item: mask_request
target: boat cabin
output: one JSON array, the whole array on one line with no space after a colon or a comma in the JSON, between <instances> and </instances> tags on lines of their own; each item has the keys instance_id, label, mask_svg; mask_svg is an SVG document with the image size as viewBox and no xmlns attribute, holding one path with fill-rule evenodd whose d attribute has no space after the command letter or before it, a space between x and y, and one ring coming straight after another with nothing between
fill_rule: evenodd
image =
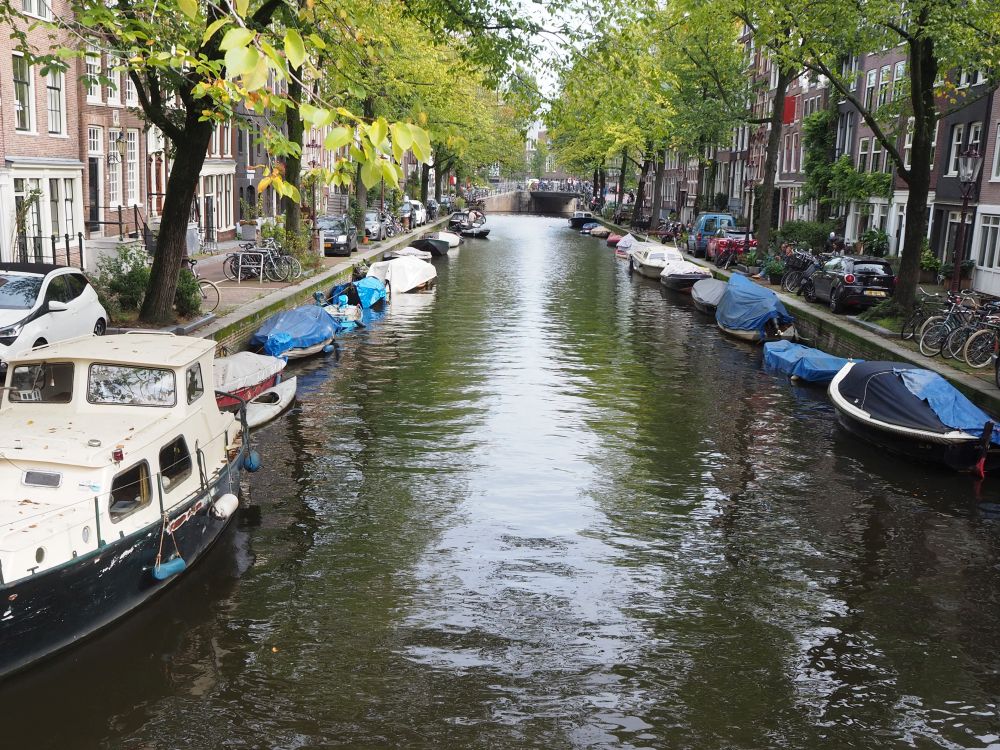
<instances>
[{"instance_id":1,"label":"boat cabin","mask_svg":"<svg viewBox=\"0 0 1000 750\"><path fill-rule=\"evenodd\" d=\"M144 333L109 336L89 336L43 346L10 360L0 403L0 511L0 586L99 551L106 543L157 527L164 513L192 499L228 466L228 458L240 440L241 424L235 417L218 409L213 388L214 341L159 333Z\"/></svg>"}]
</instances>

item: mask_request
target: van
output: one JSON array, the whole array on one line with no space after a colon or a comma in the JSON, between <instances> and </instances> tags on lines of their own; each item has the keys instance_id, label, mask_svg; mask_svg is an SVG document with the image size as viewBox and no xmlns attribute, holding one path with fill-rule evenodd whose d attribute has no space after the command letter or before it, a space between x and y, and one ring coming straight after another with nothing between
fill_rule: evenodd
<instances>
[{"instance_id":1,"label":"van","mask_svg":"<svg viewBox=\"0 0 1000 750\"><path fill-rule=\"evenodd\" d=\"M704 212L697 215L692 228L688 233L687 244L687 251L697 257L704 257L708 241L719 229L728 229L736 227L736 219L729 213L714 213Z\"/></svg>"}]
</instances>

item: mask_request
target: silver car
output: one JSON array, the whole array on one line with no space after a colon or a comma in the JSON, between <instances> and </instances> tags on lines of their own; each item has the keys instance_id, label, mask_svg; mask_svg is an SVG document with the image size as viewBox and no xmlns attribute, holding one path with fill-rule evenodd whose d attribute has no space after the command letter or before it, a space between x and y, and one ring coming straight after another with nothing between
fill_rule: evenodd
<instances>
[{"instance_id":1,"label":"silver car","mask_svg":"<svg viewBox=\"0 0 1000 750\"><path fill-rule=\"evenodd\" d=\"M365 213L364 221L366 234L372 241L380 241L386 237L386 229L383 217L377 210L370 210Z\"/></svg>"}]
</instances>

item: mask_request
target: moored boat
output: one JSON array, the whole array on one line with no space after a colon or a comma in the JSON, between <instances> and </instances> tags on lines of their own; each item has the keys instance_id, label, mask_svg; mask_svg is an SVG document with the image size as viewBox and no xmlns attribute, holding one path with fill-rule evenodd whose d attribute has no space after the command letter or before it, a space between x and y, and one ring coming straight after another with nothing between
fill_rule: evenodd
<instances>
[{"instance_id":1,"label":"moored boat","mask_svg":"<svg viewBox=\"0 0 1000 750\"><path fill-rule=\"evenodd\" d=\"M838 421L849 433L890 452L924 462L930 461L960 471L974 471L980 474L1000 467L1000 436L995 419L977 407L939 374L901 362L848 362L831 381L828 393L837 413Z\"/></svg>"},{"instance_id":2,"label":"moored boat","mask_svg":"<svg viewBox=\"0 0 1000 750\"><path fill-rule=\"evenodd\" d=\"M185 578L185 572L200 560L225 530L238 506L240 469L260 466L256 453L248 459L247 429L236 414L220 411L212 394L215 342L207 339L144 333L79 338L37 348L8 362L7 393L0 405L0 451L18 458L0 465L0 593L4 607L0 632L0 677L15 672L82 640L131 613L168 586Z\"/></svg>"},{"instance_id":3,"label":"moored boat","mask_svg":"<svg viewBox=\"0 0 1000 750\"><path fill-rule=\"evenodd\" d=\"M585 224L580 229L581 233L586 234L591 234L592 230L602 226L596 222L591 221Z\"/></svg>"},{"instance_id":4,"label":"moored boat","mask_svg":"<svg viewBox=\"0 0 1000 750\"><path fill-rule=\"evenodd\" d=\"M716 321L719 328L731 336L752 342L758 342L776 339L794 339L795 335L794 320L774 292L756 284L743 275L734 274L730 279L725 292L716 309Z\"/></svg>"},{"instance_id":5,"label":"moored boat","mask_svg":"<svg viewBox=\"0 0 1000 750\"><path fill-rule=\"evenodd\" d=\"M249 343L251 347L271 355L290 359L303 358L325 351L329 351L337 330L337 322L320 305L307 305L280 312L268 318L250 339Z\"/></svg>"},{"instance_id":6,"label":"moored boat","mask_svg":"<svg viewBox=\"0 0 1000 750\"><path fill-rule=\"evenodd\" d=\"M690 293L692 287L696 282L711 278L711 272L701 266L686 260L677 248L660 245L665 248L665 262L659 275L660 282L668 288L678 292Z\"/></svg>"},{"instance_id":7,"label":"moored boat","mask_svg":"<svg viewBox=\"0 0 1000 750\"><path fill-rule=\"evenodd\" d=\"M692 300L696 308L704 313L713 315L727 288L726 282L719 279L707 278L695 282L691 289Z\"/></svg>"},{"instance_id":8,"label":"moored boat","mask_svg":"<svg viewBox=\"0 0 1000 750\"><path fill-rule=\"evenodd\" d=\"M442 257L447 255L451 247L448 240L441 238L427 237L411 241L410 246L418 250L427 252L434 257Z\"/></svg>"},{"instance_id":9,"label":"moored boat","mask_svg":"<svg viewBox=\"0 0 1000 750\"><path fill-rule=\"evenodd\" d=\"M598 238L607 238L611 233L610 229L602 225L598 225L598 226L590 230L590 236Z\"/></svg>"},{"instance_id":10,"label":"moored boat","mask_svg":"<svg viewBox=\"0 0 1000 750\"><path fill-rule=\"evenodd\" d=\"M425 261L410 257L403 257L388 261L382 261L372 264L368 271L368 276L377 278L385 284L392 293L404 293L426 289L431 287L436 279L437 272L433 265Z\"/></svg>"},{"instance_id":11,"label":"moored boat","mask_svg":"<svg viewBox=\"0 0 1000 750\"><path fill-rule=\"evenodd\" d=\"M569 219L569 224L571 228L578 229L582 228L584 224L594 222L594 216L592 212L588 211L575 211Z\"/></svg>"},{"instance_id":12,"label":"moored boat","mask_svg":"<svg viewBox=\"0 0 1000 750\"><path fill-rule=\"evenodd\" d=\"M456 233L442 230L428 235L428 239L438 239L447 241L450 248L457 248L462 241L461 236Z\"/></svg>"},{"instance_id":13,"label":"moored boat","mask_svg":"<svg viewBox=\"0 0 1000 750\"><path fill-rule=\"evenodd\" d=\"M616 233L612 232L607 236L606 243L608 247L617 247L618 243L624 238Z\"/></svg>"},{"instance_id":14,"label":"moored boat","mask_svg":"<svg viewBox=\"0 0 1000 750\"><path fill-rule=\"evenodd\" d=\"M432 253L427 251L418 249L412 245L390 251L383 254L383 259L388 260L403 257L410 257L417 258L421 260L429 260L433 257Z\"/></svg>"},{"instance_id":15,"label":"moored boat","mask_svg":"<svg viewBox=\"0 0 1000 750\"><path fill-rule=\"evenodd\" d=\"M294 402L297 386L297 377L292 377L279 384L260 393L246 404L246 414L247 426L253 430L279 417Z\"/></svg>"},{"instance_id":16,"label":"moored boat","mask_svg":"<svg viewBox=\"0 0 1000 750\"><path fill-rule=\"evenodd\" d=\"M829 383L848 362L859 361L835 356L811 347L785 340L764 343L764 364L766 368L786 374L793 379L813 383Z\"/></svg>"},{"instance_id":17,"label":"moored boat","mask_svg":"<svg viewBox=\"0 0 1000 750\"><path fill-rule=\"evenodd\" d=\"M340 304L340 296L347 296L347 304L359 306L363 310L368 310L383 305L387 297L387 290L385 284L382 280L372 276L368 276L357 280L336 285L331 290L329 299L332 303Z\"/></svg>"},{"instance_id":18,"label":"moored boat","mask_svg":"<svg viewBox=\"0 0 1000 750\"><path fill-rule=\"evenodd\" d=\"M287 362L281 358L249 352L239 352L232 355L216 358L214 364L214 385L217 402L220 408L227 409L238 408L243 402L248 401L277 383Z\"/></svg>"},{"instance_id":19,"label":"moored boat","mask_svg":"<svg viewBox=\"0 0 1000 750\"><path fill-rule=\"evenodd\" d=\"M666 248L658 243L644 242L637 242L626 249L629 263L629 271L638 273L643 276L654 279L658 278L667 260Z\"/></svg>"}]
</instances>

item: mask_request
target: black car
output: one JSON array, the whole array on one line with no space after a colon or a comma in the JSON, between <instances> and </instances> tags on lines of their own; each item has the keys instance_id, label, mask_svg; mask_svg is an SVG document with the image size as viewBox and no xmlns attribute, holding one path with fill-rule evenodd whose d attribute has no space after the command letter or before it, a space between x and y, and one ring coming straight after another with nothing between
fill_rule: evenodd
<instances>
[{"instance_id":1,"label":"black car","mask_svg":"<svg viewBox=\"0 0 1000 750\"><path fill-rule=\"evenodd\" d=\"M863 256L834 256L813 274L809 285L802 290L808 301L822 300L828 301L831 311L837 313L848 307L870 307L892 296L895 289L895 276L891 266L885 259Z\"/></svg>"},{"instance_id":2,"label":"black car","mask_svg":"<svg viewBox=\"0 0 1000 750\"><path fill-rule=\"evenodd\" d=\"M358 244L357 230L352 221L346 216L324 216L317 219L316 227L320 235L320 243L325 256L349 256L352 252L357 250Z\"/></svg>"}]
</instances>

